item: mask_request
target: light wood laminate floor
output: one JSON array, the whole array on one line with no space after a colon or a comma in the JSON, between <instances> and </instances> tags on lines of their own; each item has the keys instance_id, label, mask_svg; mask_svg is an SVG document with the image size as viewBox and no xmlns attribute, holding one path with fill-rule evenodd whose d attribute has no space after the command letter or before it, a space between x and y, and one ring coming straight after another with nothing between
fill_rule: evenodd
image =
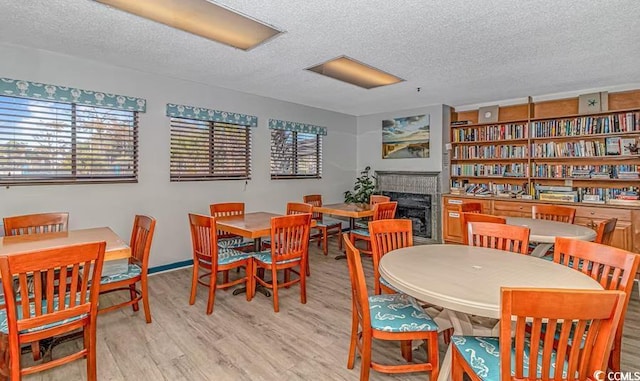
<instances>
[{"instance_id":1,"label":"light wood laminate floor","mask_svg":"<svg viewBox=\"0 0 640 381\"><path fill-rule=\"evenodd\" d=\"M360 361L352 371L346 368L350 328L351 304L347 262L333 259L338 253L335 239L331 241L329 256L325 256L313 245L310 254L312 275L308 280L306 305L300 304L298 286L280 292L280 313L273 313L272 300L258 293L252 302L247 302L244 295L233 296L231 292L217 291L213 315L206 315L206 289L200 286L195 306L188 305L191 268L150 276L150 292L153 324L145 324L143 312L133 313L130 308L99 316L98 322L98 380L167 380L176 381L219 380L359 380ZM636 284L629 308L625 326L621 369L628 371L640 371L640 303ZM52 370L23 378L27 380L55 380L68 381L85 379L85 361L81 360ZM392 342L374 342L374 358L401 362L399 345ZM425 373L387 375L372 371L370 380L427 380ZM76 342L69 342L54 348L54 357L80 345ZM372 279L371 259L364 258L367 279ZM125 296L109 295L101 299L101 303L110 303ZM424 350L414 351L414 358L424 360ZM30 355L24 355L24 361L29 361ZM441 358L445 346L441 343Z\"/></svg>"}]
</instances>

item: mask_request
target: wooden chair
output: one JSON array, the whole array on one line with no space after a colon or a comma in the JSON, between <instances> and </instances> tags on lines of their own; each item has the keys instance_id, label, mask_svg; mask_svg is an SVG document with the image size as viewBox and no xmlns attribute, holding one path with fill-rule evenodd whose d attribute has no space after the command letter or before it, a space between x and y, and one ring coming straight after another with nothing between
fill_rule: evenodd
<instances>
[{"instance_id":1,"label":"wooden chair","mask_svg":"<svg viewBox=\"0 0 640 381\"><path fill-rule=\"evenodd\" d=\"M535 204L532 208L532 218L537 219L541 219L562 222L573 224L575 217L576 209L572 207L557 205L543 205Z\"/></svg>"},{"instance_id":2,"label":"wooden chair","mask_svg":"<svg viewBox=\"0 0 640 381\"><path fill-rule=\"evenodd\" d=\"M68 218L69 214L65 212L59 212L55 213L47 213L23 215L18 216L6 217L3 220L5 236L11 236L27 234L37 234L51 232L67 231L68 227Z\"/></svg>"},{"instance_id":3,"label":"wooden chair","mask_svg":"<svg viewBox=\"0 0 640 381\"><path fill-rule=\"evenodd\" d=\"M149 255L154 233L156 221L154 218L142 215L135 215L133 228L130 240L131 254L127 272L123 274L104 276L101 279L100 294L110 293L116 291L128 291L130 295L130 300L114 305L98 309L100 314L121 308L132 304L133 311L139 311L139 302L142 301L146 322L150 323L152 322L149 304L148 287L148 278L147 280ZM141 290L136 289L137 282L140 282Z\"/></svg>"},{"instance_id":4,"label":"wooden chair","mask_svg":"<svg viewBox=\"0 0 640 381\"><path fill-rule=\"evenodd\" d=\"M227 248L232 248L242 250L251 250L253 244L253 240L246 240L242 237L238 235L219 230L217 231L218 237L218 243L220 247ZM241 202L229 202L227 203L218 203L210 205L210 213L212 217L241 216L245 214L245 205Z\"/></svg>"},{"instance_id":5,"label":"wooden chair","mask_svg":"<svg viewBox=\"0 0 640 381\"><path fill-rule=\"evenodd\" d=\"M321 243L322 245L324 256L328 255L328 238L333 235L338 236L338 247L341 252L342 250L342 241L340 235L342 231L342 221L332 219L324 217L322 213L313 212L312 219L316 221L316 225L313 229L319 230L317 234L311 234L311 239L317 240L318 247ZM322 207L322 195L305 195L302 202L310 204L315 207Z\"/></svg>"},{"instance_id":6,"label":"wooden chair","mask_svg":"<svg viewBox=\"0 0 640 381\"><path fill-rule=\"evenodd\" d=\"M468 225L468 245L473 246L485 247L514 252L515 253L528 254L528 246L530 229L526 227L492 223L488 222L470 222Z\"/></svg>"},{"instance_id":7,"label":"wooden chair","mask_svg":"<svg viewBox=\"0 0 640 381\"><path fill-rule=\"evenodd\" d=\"M438 326L420 306L414 298L404 294L391 294L368 296L366 282L359 252L352 243L348 235L344 234L345 245L352 290L352 327L347 368L354 369L357 350L361 358L360 381L368 381L370 369L384 373L431 372L430 379L437 380L439 370L438 335ZM387 365L372 361L372 339L398 341L402 342L403 356L409 364ZM427 340L427 363L412 363L411 340Z\"/></svg>"},{"instance_id":8,"label":"wooden chair","mask_svg":"<svg viewBox=\"0 0 640 381\"><path fill-rule=\"evenodd\" d=\"M288 204L287 202L286 213L287 215L302 214L307 214L307 213L311 214L313 211L313 207L311 204L305 203L289 202Z\"/></svg>"},{"instance_id":9,"label":"wooden chair","mask_svg":"<svg viewBox=\"0 0 640 381\"><path fill-rule=\"evenodd\" d=\"M596 238L594 242L606 245L610 245L617 222L617 218L613 218L602 221L598 224L596 230L597 234Z\"/></svg>"},{"instance_id":10,"label":"wooden chair","mask_svg":"<svg viewBox=\"0 0 640 381\"><path fill-rule=\"evenodd\" d=\"M482 213L482 205L481 203L473 202L468 203L459 204L458 207L458 212L461 213Z\"/></svg>"},{"instance_id":11,"label":"wooden chair","mask_svg":"<svg viewBox=\"0 0 640 381\"><path fill-rule=\"evenodd\" d=\"M502 288L501 293L500 337L452 336L452 381L463 381L465 372L473 380L588 380L597 379L597 371L606 375L607 361L616 329L620 325L625 296L622 291L612 291L552 289L524 289ZM525 328L531 323L532 333L528 335ZM560 333L558 341L554 344L556 331ZM571 320L575 324L562 324ZM569 345L579 341L581 345Z\"/></svg>"},{"instance_id":12,"label":"wooden chair","mask_svg":"<svg viewBox=\"0 0 640 381\"><path fill-rule=\"evenodd\" d=\"M391 197L382 195L376 195L374 194L369 196L369 204L372 208L375 204L387 202L391 202ZM363 229L368 230L368 223L374 219L371 217L365 217L355 222L355 226L359 229Z\"/></svg>"},{"instance_id":13,"label":"wooden chair","mask_svg":"<svg viewBox=\"0 0 640 381\"><path fill-rule=\"evenodd\" d=\"M275 312L279 312L278 289L283 287L287 288L296 283L300 283L301 295L301 303L306 305L306 273L308 257L308 250L311 213L295 214L271 218L271 250L254 253L253 281L250 298L254 295L256 282L273 291L273 306ZM267 282L257 275L260 268L271 273L271 280ZM284 279L283 283L278 283L278 274L279 270L284 270ZM297 274L297 278L292 280L290 278L291 273Z\"/></svg>"},{"instance_id":14,"label":"wooden chair","mask_svg":"<svg viewBox=\"0 0 640 381\"><path fill-rule=\"evenodd\" d=\"M89 279L99 279L102 270L106 242L95 242L61 247L52 249L0 256L0 268L3 288L6 299L6 308L0 311L0 330L4 340L8 341L8 375L11 380L20 380L23 375L35 373L79 359L86 358L87 380L97 380L96 365L96 324L99 290L99 286L97 282L89 288ZM84 341L81 350L54 360L23 368L21 362L21 346L75 331L83 330ZM32 296L28 289L28 277L33 277L34 283Z\"/></svg>"},{"instance_id":15,"label":"wooden chair","mask_svg":"<svg viewBox=\"0 0 640 381\"><path fill-rule=\"evenodd\" d=\"M473 212L460 212L460 218L462 222L462 230L463 244L468 245L468 234L466 234L468 231L468 222L487 222L501 224L506 224L506 218L492 215Z\"/></svg>"},{"instance_id":16,"label":"wooden chair","mask_svg":"<svg viewBox=\"0 0 640 381\"><path fill-rule=\"evenodd\" d=\"M397 208L397 202L382 202L374 205L373 221L385 219L394 219ZM367 249L360 251L372 256L371 247L371 242L369 232L369 228L366 229L355 229L349 232L349 236L352 243L355 245L356 240L362 240L366 241L367 245Z\"/></svg>"},{"instance_id":17,"label":"wooden chair","mask_svg":"<svg viewBox=\"0 0 640 381\"><path fill-rule=\"evenodd\" d=\"M216 288L225 289L245 282L247 289L247 300L250 300L251 269L252 265L251 253L242 252L231 248L219 248L215 217L193 214L189 214L193 253L193 267L191 293L189 302L192 306L195 302L198 283L208 288L207 314L212 314L214 305ZM222 283L218 284L217 279L218 272L223 272L240 267L245 267L245 276L231 281L224 275ZM200 269L205 270L204 274L200 275ZM203 278L209 277L209 281L205 282Z\"/></svg>"},{"instance_id":18,"label":"wooden chair","mask_svg":"<svg viewBox=\"0 0 640 381\"><path fill-rule=\"evenodd\" d=\"M601 284L604 289L624 291L626 295L624 301L624 306L619 327L615 333L614 343L609 362L609 367L614 371L620 371L620 359L624 319L632 291L634 281L640 262L640 256L622 249L596 243L565 238L555 238L554 262L565 265L590 276Z\"/></svg>"},{"instance_id":19,"label":"wooden chair","mask_svg":"<svg viewBox=\"0 0 640 381\"><path fill-rule=\"evenodd\" d=\"M382 293L388 294L397 293L398 291L381 277L378 268L381 257L390 251L405 247L413 246L412 222L408 219L385 219L369 222L369 229L371 240L374 277L374 292L377 296Z\"/></svg>"}]
</instances>

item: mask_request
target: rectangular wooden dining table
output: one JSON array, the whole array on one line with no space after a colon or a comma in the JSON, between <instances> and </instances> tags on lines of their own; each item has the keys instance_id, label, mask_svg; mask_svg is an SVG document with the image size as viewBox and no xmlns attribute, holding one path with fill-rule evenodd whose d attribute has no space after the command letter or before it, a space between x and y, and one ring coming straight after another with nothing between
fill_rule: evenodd
<instances>
[{"instance_id":1,"label":"rectangular wooden dining table","mask_svg":"<svg viewBox=\"0 0 640 381\"><path fill-rule=\"evenodd\" d=\"M131 250L127 243L108 227L92 228L66 231L62 232L51 232L47 233L0 237L0 255L10 255L16 253L47 249L75 244L102 241L106 241L105 256L102 275L113 275L126 272L129 258L131 255Z\"/></svg>"},{"instance_id":2,"label":"rectangular wooden dining table","mask_svg":"<svg viewBox=\"0 0 640 381\"><path fill-rule=\"evenodd\" d=\"M373 206L367 203L338 203L334 204L329 204L321 206L314 206L313 208L314 212L344 217L348 217L350 222L350 230L355 229L355 219L369 217L373 216Z\"/></svg>"}]
</instances>

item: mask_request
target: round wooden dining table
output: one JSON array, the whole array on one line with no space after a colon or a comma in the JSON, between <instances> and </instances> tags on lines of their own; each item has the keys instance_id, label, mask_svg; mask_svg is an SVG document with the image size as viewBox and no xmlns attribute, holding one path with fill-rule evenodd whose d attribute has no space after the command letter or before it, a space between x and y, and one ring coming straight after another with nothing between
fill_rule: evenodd
<instances>
[{"instance_id":1,"label":"round wooden dining table","mask_svg":"<svg viewBox=\"0 0 640 381\"><path fill-rule=\"evenodd\" d=\"M522 287L602 290L600 284L585 274L562 265L530 256L486 248L461 245L438 244L416 246L393 250L382 257L379 266L380 275L393 286L399 290L422 301L443 307L443 312L449 319L456 335L471 335L476 334L469 315L498 319L500 315L500 287ZM449 348L441 366L439 381L448 380L451 366L451 349Z\"/></svg>"},{"instance_id":2,"label":"round wooden dining table","mask_svg":"<svg viewBox=\"0 0 640 381\"><path fill-rule=\"evenodd\" d=\"M516 217L506 217L506 224L511 225L528 227L530 230L530 236L529 241L537 244L531 255L535 257L542 257L552 247L556 237L570 238L588 241L594 241L596 237L596 232L592 229L583 226L562 222L539 219Z\"/></svg>"}]
</instances>

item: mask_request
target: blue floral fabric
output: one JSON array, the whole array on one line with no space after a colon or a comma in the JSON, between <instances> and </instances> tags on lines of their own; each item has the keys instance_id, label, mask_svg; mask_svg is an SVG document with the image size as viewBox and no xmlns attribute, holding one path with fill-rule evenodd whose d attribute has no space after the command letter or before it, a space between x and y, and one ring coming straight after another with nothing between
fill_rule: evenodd
<instances>
[{"instance_id":1,"label":"blue floral fabric","mask_svg":"<svg viewBox=\"0 0 640 381\"><path fill-rule=\"evenodd\" d=\"M368 225L369 221L368 220L366 221L356 221L355 224L356 228L361 229L367 229L368 231Z\"/></svg>"},{"instance_id":2,"label":"blue floral fabric","mask_svg":"<svg viewBox=\"0 0 640 381\"><path fill-rule=\"evenodd\" d=\"M229 248L218 248L218 265L225 265L244 260L251 257L252 253L243 252Z\"/></svg>"},{"instance_id":3,"label":"blue floral fabric","mask_svg":"<svg viewBox=\"0 0 640 381\"><path fill-rule=\"evenodd\" d=\"M414 298L405 294L386 294L382 295L369 296L369 306L371 317L371 323L372 329L389 332L417 332L438 331L438 326L432 319L420 306Z\"/></svg>"},{"instance_id":4,"label":"blue floral fabric","mask_svg":"<svg viewBox=\"0 0 640 381\"><path fill-rule=\"evenodd\" d=\"M257 260L266 264L272 264L272 259L271 250L266 250L268 251L264 251L252 253L253 257ZM287 260L281 261L277 263L280 264L288 263L300 260L300 258L295 258Z\"/></svg>"},{"instance_id":5,"label":"blue floral fabric","mask_svg":"<svg viewBox=\"0 0 640 381\"><path fill-rule=\"evenodd\" d=\"M253 241L247 240L246 240L242 237L231 237L227 238L224 238L218 239L218 247L221 248L237 248L249 246L253 244Z\"/></svg>"},{"instance_id":6,"label":"blue floral fabric","mask_svg":"<svg viewBox=\"0 0 640 381\"><path fill-rule=\"evenodd\" d=\"M484 381L500 381L500 349L498 337L453 336L451 340L454 350L458 351L480 379ZM526 340L524 350L525 356L523 363L523 371L526 376L529 371L529 358L525 355L529 353L529 342ZM538 379L542 378L542 366L541 364L543 351L543 347L540 347L538 352L537 375ZM552 351L551 358L551 364L549 377L553 377L555 370L556 353ZM511 357L512 371L513 376L515 373L514 369L515 363L515 350L512 349ZM562 373L562 378L567 378L566 371L568 365L566 361Z\"/></svg>"},{"instance_id":7,"label":"blue floral fabric","mask_svg":"<svg viewBox=\"0 0 640 381\"><path fill-rule=\"evenodd\" d=\"M106 284L113 283L124 280L133 278L141 275L142 271L141 267L136 264L128 264L128 268L126 273L122 273L105 276L101 277L100 284Z\"/></svg>"},{"instance_id":8,"label":"blue floral fabric","mask_svg":"<svg viewBox=\"0 0 640 381\"><path fill-rule=\"evenodd\" d=\"M369 236L369 230L367 229L355 229L351 231L352 233L357 234L363 236Z\"/></svg>"},{"instance_id":9,"label":"blue floral fabric","mask_svg":"<svg viewBox=\"0 0 640 381\"><path fill-rule=\"evenodd\" d=\"M78 320L86 316L86 314L81 315L48 324L23 331L23 332L33 332L40 331L74 321ZM6 308L2 308L0 311L0 332L7 334L8 332L8 321ZM21 305L16 305L17 318L22 320L23 314ZM55 296L53 303L54 311L57 311L59 306L59 298ZM30 316L35 316L35 303L31 302L29 306L30 310ZM65 306L68 306L70 302L70 295L66 293L64 300ZM47 314L46 302L43 301L42 313ZM79 292L76 296L76 303L81 304ZM87 291L87 298L89 297L89 293Z\"/></svg>"}]
</instances>

